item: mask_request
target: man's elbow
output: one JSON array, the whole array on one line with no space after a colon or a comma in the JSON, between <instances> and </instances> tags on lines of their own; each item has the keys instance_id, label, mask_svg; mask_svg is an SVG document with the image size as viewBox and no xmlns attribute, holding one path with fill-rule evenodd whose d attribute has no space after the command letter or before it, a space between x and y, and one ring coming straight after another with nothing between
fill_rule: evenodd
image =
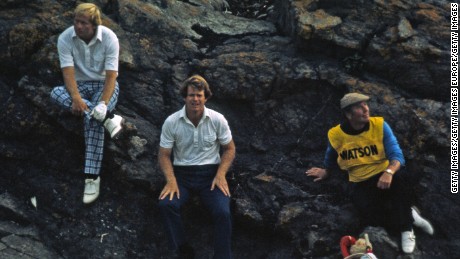
<instances>
[{"instance_id":1,"label":"man's elbow","mask_svg":"<svg viewBox=\"0 0 460 259\"><path fill-rule=\"evenodd\" d=\"M234 153L232 154L236 153L236 147L233 141L233 140L228 143L229 144L223 145L224 151L225 152Z\"/></svg>"}]
</instances>

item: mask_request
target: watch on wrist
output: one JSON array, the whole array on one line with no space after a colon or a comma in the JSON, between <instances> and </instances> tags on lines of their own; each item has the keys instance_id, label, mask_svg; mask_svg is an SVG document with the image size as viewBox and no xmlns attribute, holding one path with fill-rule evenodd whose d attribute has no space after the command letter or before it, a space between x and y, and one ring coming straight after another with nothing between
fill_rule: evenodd
<instances>
[{"instance_id":1,"label":"watch on wrist","mask_svg":"<svg viewBox=\"0 0 460 259\"><path fill-rule=\"evenodd\" d=\"M394 175L394 171L388 168L383 171L391 175Z\"/></svg>"}]
</instances>

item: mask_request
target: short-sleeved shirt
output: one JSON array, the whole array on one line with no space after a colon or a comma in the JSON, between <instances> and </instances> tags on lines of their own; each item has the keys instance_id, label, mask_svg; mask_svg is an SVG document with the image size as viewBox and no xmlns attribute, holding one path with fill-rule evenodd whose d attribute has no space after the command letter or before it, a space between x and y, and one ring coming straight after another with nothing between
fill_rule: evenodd
<instances>
[{"instance_id":1,"label":"short-sleeved shirt","mask_svg":"<svg viewBox=\"0 0 460 259\"><path fill-rule=\"evenodd\" d=\"M57 44L61 68L68 67L75 67L75 77L76 81L101 81L105 80L106 70L118 71L119 51L119 42L117 37L114 32L105 26L99 25L97 28L96 36L87 44L75 34L74 26L69 27L59 36Z\"/></svg>"},{"instance_id":2,"label":"short-sleeved shirt","mask_svg":"<svg viewBox=\"0 0 460 259\"><path fill-rule=\"evenodd\" d=\"M220 164L220 145L225 145L231 142L232 138L231 132L227 121L223 115L211 109L205 107L203 115L197 127L186 117L185 105L182 109L174 113L167 118L163 124L160 142L160 146L164 148L172 149L174 158L173 165L180 166L215 164Z\"/></svg>"}]
</instances>

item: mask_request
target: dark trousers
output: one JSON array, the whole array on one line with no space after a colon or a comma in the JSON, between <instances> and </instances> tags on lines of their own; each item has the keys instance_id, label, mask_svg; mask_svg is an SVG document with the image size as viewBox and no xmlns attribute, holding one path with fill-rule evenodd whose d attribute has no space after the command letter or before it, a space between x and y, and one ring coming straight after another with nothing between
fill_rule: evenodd
<instances>
[{"instance_id":1,"label":"dark trousers","mask_svg":"<svg viewBox=\"0 0 460 259\"><path fill-rule=\"evenodd\" d=\"M180 212L181 207L187 202L190 196L191 192L196 192L200 197L201 201L210 212L214 223L214 258L219 259L228 259L232 258L231 245L231 236L232 226L230 208L230 198L224 195L221 190L216 187L213 191L210 190L212 182L217 172L218 165L205 165L203 166L175 166L174 171L178 183L180 194L180 200L176 196L171 200L167 197L159 202L159 207L170 243L172 249L177 249L186 242L185 234Z\"/></svg>"},{"instance_id":2,"label":"dark trousers","mask_svg":"<svg viewBox=\"0 0 460 259\"><path fill-rule=\"evenodd\" d=\"M363 226L382 226L390 230L399 232L406 231L410 231L412 228L413 219L411 211L411 204L412 199L409 186L407 183L407 178L404 171L398 171L393 177L392 182L389 189L378 189L377 184L379 179L382 174L378 174L365 181L352 184L351 193L351 199L360 216Z\"/></svg>"}]
</instances>

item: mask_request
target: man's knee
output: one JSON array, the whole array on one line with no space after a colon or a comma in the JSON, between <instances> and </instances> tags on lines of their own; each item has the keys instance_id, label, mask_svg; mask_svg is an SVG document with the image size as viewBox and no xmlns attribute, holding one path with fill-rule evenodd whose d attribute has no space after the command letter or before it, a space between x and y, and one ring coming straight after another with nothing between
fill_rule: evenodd
<instances>
[{"instance_id":1,"label":"man's knee","mask_svg":"<svg viewBox=\"0 0 460 259\"><path fill-rule=\"evenodd\" d=\"M221 203L215 204L211 206L211 209L212 215L214 218L225 219L229 219L231 218L231 214L230 207L229 203L225 202Z\"/></svg>"},{"instance_id":2,"label":"man's knee","mask_svg":"<svg viewBox=\"0 0 460 259\"><path fill-rule=\"evenodd\" d=\"M62 94L65 89L63 86L57 86L59 87L54 87L50 93L50 95L51 99L56 100L57 100L60 95L62 95Z\"/></svg>"},{"instance_id":3,"label":"man's knee","mask_svg":"<svg viewBox=\"0 0 460 259\"><path fill-rule=\"evenodd\" d=\"M162 210L178 210L180 209L180 205L178 201L176 199L170 200L168 198L164 198L166 199L159 200L158 205L159 209Z\"/></svg>"}]
</instances>

